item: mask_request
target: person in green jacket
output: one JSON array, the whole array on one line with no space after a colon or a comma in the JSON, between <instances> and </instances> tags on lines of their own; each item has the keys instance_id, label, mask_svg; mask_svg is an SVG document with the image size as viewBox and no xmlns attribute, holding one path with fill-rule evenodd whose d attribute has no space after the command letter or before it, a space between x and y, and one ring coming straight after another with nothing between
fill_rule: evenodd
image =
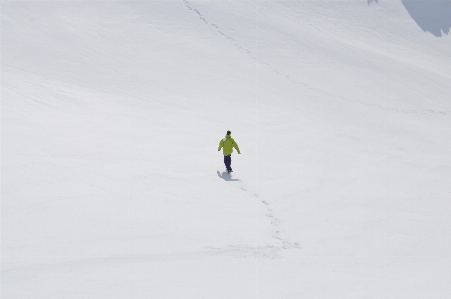
<instances>
[{"instance_id":1,"label":"person in green jacket","mask_svg":"<svg viewBox=\"0 0 451 299\"><path fill-rule=\"evenodd\" d=\"M224 163L227 169L228 174L229 173L233 171L231 167L231 156L234 147L237 150L238 154L241 154L238 145L235 141L231 136L231 131L227 131L226 137L222 139L219 144L218 151L220 151L222 147L223 151L224 159Z\"/></svg>"}]
</instances>

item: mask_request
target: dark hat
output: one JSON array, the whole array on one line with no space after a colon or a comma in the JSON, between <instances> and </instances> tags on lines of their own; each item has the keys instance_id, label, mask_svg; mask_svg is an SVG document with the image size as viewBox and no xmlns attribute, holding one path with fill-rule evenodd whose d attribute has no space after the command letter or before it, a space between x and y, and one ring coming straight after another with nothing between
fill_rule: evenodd
<instances>
[{"instance_id":1,"label":"dark hat","mask_svg":"<svg viewBox=\"0 0 451 299\"><path fill-rule=\"evenodd\" d=\"M227 131L227 135L231 135L231 131Z\"/></svg>"}]
</instances>

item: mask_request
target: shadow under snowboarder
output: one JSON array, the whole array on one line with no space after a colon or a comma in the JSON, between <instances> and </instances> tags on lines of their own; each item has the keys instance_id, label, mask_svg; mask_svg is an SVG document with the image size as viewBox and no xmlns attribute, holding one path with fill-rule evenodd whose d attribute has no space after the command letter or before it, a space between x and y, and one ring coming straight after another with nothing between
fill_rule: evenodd
<instances>
[{"instance_id":1,"label":"shadow under snowboarder","mask_svg":"<svg viewBox=\"0 0 451 299\"><path fill-rule=\"evenodd\" d=\"M224 172L221 174L218 170L217 172L218 176L226 181L241 181L238 179L232 179L231 175L226 172Z\"/></svg>"}]
</instances>

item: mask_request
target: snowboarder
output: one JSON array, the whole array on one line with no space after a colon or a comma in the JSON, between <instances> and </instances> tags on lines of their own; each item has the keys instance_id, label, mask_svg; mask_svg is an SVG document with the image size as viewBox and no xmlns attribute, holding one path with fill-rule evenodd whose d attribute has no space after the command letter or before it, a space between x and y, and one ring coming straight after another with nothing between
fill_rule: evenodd
<instances>
[{"instance_id":1,"label":"snowboarder","mask_svg":"<svg viewBox=\"0 0 451 299\"><path fill-rule=\"evenodd\" d=\"M227 169L227 172L230 173L232 172L231 163L231 156L234 147L237 151L239 155L240 154L240 150L237 143L235 141L231 136L231 131L227 131L226 137L222 139L219 144L218 151L220 151L223 147L224 163Z\"/></svg>"}]
</instances>

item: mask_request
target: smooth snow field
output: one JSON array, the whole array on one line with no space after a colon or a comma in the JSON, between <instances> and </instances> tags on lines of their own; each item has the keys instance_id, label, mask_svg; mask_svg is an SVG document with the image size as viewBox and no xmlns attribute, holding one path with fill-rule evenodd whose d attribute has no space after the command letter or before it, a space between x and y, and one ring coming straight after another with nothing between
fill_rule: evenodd
<instances>
[{"instance_id":1,"label":"smooth snow field","mask_svg":"<svg viewBox=\"0 0 451 299\"><path fill-rule=\"evenodd\" d=\"M160 0L156 1L1 1L1 299L131 298L324 299L451 299L451 1L376 0L322 1L229 1ZM233 174L227 175L218 143L229 129L242 152L232 154Z\"/></svg>"}]
</instances>

